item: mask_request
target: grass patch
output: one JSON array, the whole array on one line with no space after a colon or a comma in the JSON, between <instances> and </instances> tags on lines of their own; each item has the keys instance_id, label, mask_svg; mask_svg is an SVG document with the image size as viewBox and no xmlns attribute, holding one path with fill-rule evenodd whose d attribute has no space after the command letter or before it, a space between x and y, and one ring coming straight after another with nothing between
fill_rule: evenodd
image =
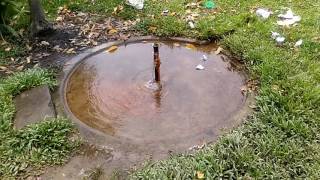
<instances>
[{"instance_id":1,"label":"grass patch","mask_svg":"<svg viewBox=\"0 0 320 180\"><path fill-rule=\"evenodd\" d=\"M87 11L109 15L118 4L126 6L124 10L119 16L125 18L140 18L141 22L135 27L146 34L153 34L163 36L183 36L201 39L209 39L213 37L218 37L222 38L220 42L224 47L243 59L249 70L251 78L259 80L261 85L258 93L256 111L245 124L223 137L215 144L193 155L186 155L174 156L166 160L148 164L131 175L131 179L196 179L198 170L208 179L218 179L222 178L231 179L245 178L266 179L319 179L320 175L320 63L320 1L308 0L303 1L297 0L288 1L284 0L275 1L265 0L238 1L234 0L216 0L219 10L216 14L202 9L191 9L199 14L195 29L190 29L185 20L187 9L185 4L197 1L189 0L183 0L159 1L147 0L143 10L139 11L125 5L123 0L96 0L94 5L91 0L56 0L52 1L44 0L43 2L50 18L54 19L57 7L66 5L73 10ZM302 16L302 20L297 26L290 28L282 28L275 24L277 19L276 15L282 7L290 7L297 14ZM1 106L2 118L11 123L13 112L12 95L8 93L1 95ZM266 7L274 11L275 15L264 21L255 16L254 11L258 7ZM277 47L275 43L270 37L272 31L276 31L286 36L286 43L281 47ZM292 48L295 42L300 39L304 39L304 44L298 49ZM166 9L177 14L174 16L162 16L161 12ZM20 155L11 154L11 157L4 153L3 157L19 159ZM7 87L14 90L13 96L22 90ZM8 132L13 131L8 124ZM7 152L0 149L0 153Z\"/></svg>"},{"instance_id":2,"label":"grass patch","mask_svg":"<svg viewBox=\"0 0 320 180\"><path fill-rule=\"evenodd\" d=\"M53 79L53 74L41 69L33 69L19 73L5 79L0 79L0 163L0 178L22 177L29 174L36 174L37 170L42 168L44 166L63 163L70 154L77 146L79 142L72 142L69 140L69 136L73 131L73 126L69 121L63 118L48 120L29 126L20 130L13 129L13 120L15 112L13 97L25 90L42 85L47 85L51 88L57 84Z\"/></svg>"}]
</instances>

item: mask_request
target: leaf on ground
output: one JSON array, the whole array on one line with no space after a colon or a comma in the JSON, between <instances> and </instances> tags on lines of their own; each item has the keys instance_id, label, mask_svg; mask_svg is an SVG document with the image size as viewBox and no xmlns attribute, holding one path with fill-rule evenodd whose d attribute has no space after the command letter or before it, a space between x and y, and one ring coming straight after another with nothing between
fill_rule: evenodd
<instances>
[{"instance_id":1,"label":"leaf on ground","mask_svg":"<svg viewBox=\"0 0 320 180\"><path fill-rule=\"evenodd\" d=\"M4 49L6 50L4 51L9 52L11 49L11 47L9 47Z\"/></svg>"},{"instance_id":2,"label":"leaf on ground","mask_svg":"<svg viewBox=\"0 0 320 180\"><path fill-rule=\"evenodd\" d=\"M205 177L204 173L200 172L202 171L197 171L197 178L200 179L204 179Z\"/></svg>"},{"instance_id":3,"label":"leaf on ground","mask_svg":"<svg viewBox=\"0 0 320 180\"><path fill-rule=\"evenodd\" d=\"M110 29L108 32L108 34L115 34L119 31L116 29Z\"/></svg>"},{"instance_id":4,"label":"leaf on ground","mask_svg":"<svg viewBox=\"0 0 320 180\"><path fill-rule=\"evenodd\" d=\"M0 66L0 70L5 71L3 70L7 70L7 67L3 66Z\"/></svg>"},{"instance_id":5,"label":"leaf on ground","mask_svg":"<svg viewBox=\"0 0 320 180\"><path fill-rule=\"evenodd\" d=\"M116 51L118 48L118 46L112 46L106 50L108 53L112 53Z\"/></svg>"},{"instance_id":6,"label":"leaf on ground","mask_svg":"<svg viewBox=\"0 0 320 180\"><path fill-rule=\"evenodd\" d=\"M218 47L218 49L214 52L216 55L220 54L223 49L224 48Z\"/></svg>"},{"instance_id":7,"label":"leaf on ground","mask_svg":"<svg viewBox=\"0 0 320 180\"><path fill-rule=\"evenodd\" d=\"M18 67L17 68L18 71L22 71L24 69L24 65L22 65Z\"/></svg>"},{"instance_id":8,"label":"leaf on ground","mask_svg":"<svg viewBox=\"0 0 320 180\"><path fill-rule=\"evenodd\" d=\"M31 61L31 56L29 56L26 58L28 65Z\"/></svg>"},{"instance_id":9,"label":"leaf on ground","mask_svg":"<svg viewBox=\"0 0 320 180\"><path fill-rule=\"evenodd\" d=\"M41 41L40 45L47 46L51 45L50 44L49 42L45 41Z\"/></svg>"},{"instance_id":10,"label":"leaf on ground","mask_svg":"<svg viewBox=\"0 0 320 180\"><path fill-rule=\"evenodd\" d=\"M75 54L76 53L74 48L71 48L67 50L66 53L69 54Z\"/></svg>"}]
</instances>

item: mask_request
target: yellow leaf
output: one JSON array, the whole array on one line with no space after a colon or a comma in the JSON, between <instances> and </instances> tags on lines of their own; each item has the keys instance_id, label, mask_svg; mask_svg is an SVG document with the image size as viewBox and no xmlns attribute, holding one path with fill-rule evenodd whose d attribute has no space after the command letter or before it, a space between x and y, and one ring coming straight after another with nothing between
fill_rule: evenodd
<instances>
[{"instance_id":1,"label":"yellow leaf","mask_svg":"<svg viewBox=\"0 0 320 180\"><path fill-rule=\"evenodd\" d=\"M188 44L190 43L186 44L185 48L186 47L188 49L193 49L193 50L197 48L192 44Z\"/></svg>"},{"instance_id":2,"label":"yellow leaf","mask_svg":"<svg viewBox=\"0 0 320 180\"><path fill-rule=\"evenodd\" d=\"M108 32L108 34L116 34L118 31L115 29L110 29Z\"/></svg>"},{"instance_id":3,"label":"yellow leaf","mask_svg":"<svg viewBox=\"0 0 320 180\"><path fill-rule=\"evenodd\" d=\"M106 50L108 53L112 53L116 51L118 48L118 46L112 46Z\"/></svg>"},{"instance_id":4,"label":"yellow leaf","mask_svg":"<svg viewBox=\"0 0 320 180\"><path fill-rule=\"evenodd\" d=\"M200 172L202 171L197 171L197 178L200 179L204 179L205 177L204 173Z\"/></svg>"}]
</instances>

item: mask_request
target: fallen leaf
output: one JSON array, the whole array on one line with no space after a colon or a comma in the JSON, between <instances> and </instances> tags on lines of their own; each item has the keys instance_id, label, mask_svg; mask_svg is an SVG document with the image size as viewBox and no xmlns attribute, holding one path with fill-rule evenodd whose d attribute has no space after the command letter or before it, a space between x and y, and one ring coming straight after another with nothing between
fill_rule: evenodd
<instances>
[{"instance_id":1,"label":"fallen leaf","mask_svg":"<svg viewBox=\"0 0 320 180\"><path fill-rule=\"evenodd\" d=\"M46 46L50 45L49 42L45 41L41 41L41 43L40 44L44 46Z\"/></svg>"},{"instance_id":2,"label":"fallen leaf","mask_svg":"<svg viewBox=\"0 0 320 180\"><path fill-rule=\"evenodd\" d=\"M9 47L4 50L7 52L11 50L11 47Z\"/></svg>"},{"instance_id":3,"label":"fallen leaf","mask_svg":"<svg viewBox=\"0 0 320 180\"><path fill-rule=\"evenodd\" d=\"M188 49L193 49L193 50L197 48L192 44L188 44L190 43L186 44L185 48L186 47Z\"/></svg>"},{"instance_id":4,"label":"fallen leaf","mask_svg":"<svg viewBox=\"0 0 320 180\"><path fill-rule=\"evenodd\" d=\"M204 179L205 176L204 173L200 172L202 171L197 171L197 178L200 179Z\"/></svg>"},{"instance_id":5,"label":"fallen leaf","mask_svg":"<svg viewBox=\"0 0 320 180\"><path fill-rule=\"evenodd\" d=\"M218 49L214 52L216 55L220 54L223 49L224 48L218 47Z\"/></svg>"},{"instance_id":6,"label":"fallen leaf","mask_svg":"<svg viewBox=\"0 0 320 180\"><path fill-rule=\"evenodd\" d=\"M108 53L112 53L116 51L118 48L118 46L112 46L106 50Z\"/></svg>"},{"instance_id":7,"label":"fallen leaf","mask_svg":"<svg viewBox=\"0 0 320 180\"><path fill-rule=\"evenodd\" d=\"M18 67L17 66L17 70L21 71L22 69L23 71L24 66L22 65Z\"/></svg>"},{"instance_id":8,"label":"fallen leaf","mask_svg":"<svg viewBox=\"0 0 320 180\"><path fill-rule=\"evenodd\" d=\"M31 56L30 56L26 58L28 65L31 61Z\"/></svg>"},{"instance_id":9,"label":"fallen leaf","mask_svg":"<svg viewBox=\"0 0 320 180\"><path fill-rule=\"evenodd\" d=\"M0 66L0 70L2 70L3 71L8 69L8 68L4 66Z\"/></svg>"},{"instance_id":10,"label":"fallen leaf","mask_svg":"<svg viewBox=\"0 0 320 180\"><path fill-rule=\"evenodd\" d=\"M75 48L71 48L67 50L66 53L69 54L75 54L76 53L74 49Z\"/></svg>"},{"instance_id":11,"label":"fallen leaf","mask_svg":"<svg viewBox=\"0 0 320 180\"><path fill-rule=\"evenodd\" d=\"M110 29L108 32L108 34L115 34L119 31L115 29L114 29Z\"/></svg>"}]
</instances>

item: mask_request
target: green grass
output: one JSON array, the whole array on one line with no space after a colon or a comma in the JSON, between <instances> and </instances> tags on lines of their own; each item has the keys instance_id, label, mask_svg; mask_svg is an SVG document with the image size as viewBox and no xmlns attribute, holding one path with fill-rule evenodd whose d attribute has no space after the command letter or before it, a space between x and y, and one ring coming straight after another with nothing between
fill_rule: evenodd
<instances>
[{"instance_id":1,"label":"green grass","mask_svg":"<svg viewBox=\"0 0 320 180\"><path fill-rule=\"evenodd\" d=\"M320 1L308 0L303 1L299 0L288 1L256 0L245 1L229 0L216 0L219 10L217 14L199 9L191 10L200 14L195 29L191 30L183 18L187 9L185 5L190 2L196 2L191 0L183 0L159 1L147 0L145 7L142 11L135 10L127 6L118 17L134 19L139 17L141 21L135 28L145 34L153 34L161 36L183 36L201 39L219 38L222 46L242 59L247 67L251 78L259 80L260 84L257 97L256 111L245 123L220 139L214 144L192 155L186 155L174 156L166 160L153 163L147 163L143 168L139 169L130 176L133 179L196 179L197 171L203 172L206 179L217 179L221 178L234 179L240 178L271 179L320 179L320 52ZM109 15L118 4L124 5L123 0L96 1L93 5L90 0L57 0L51 1L45 0L44 3L49 16L53 18L58 7L65 4L73 10L86 11ZM280 27L275 24L277 11L283 7L291 7L295 13L302 16L302 21L295 27L289 29ZM255 7L264 7L271 8L276 14L264 22L254 14ZM272 30L282 33L286 38L286 43L281 47L277 47L275 43L270 37ZM161 12L166 9L176 12L176 16L161 17ZM302 47L296 50L291 47L301 37L304 41ZM12 97L5 96L8 103ZM156 27L154 32L150 27Z\"/></svg>"},{"instance_id":2,"label":"green grass","mask_svg":"<svg viewBox=\"0 0 320 180\"><path fill-rule=\"evenodd\" d=\"M78 144L78 142L72 142L69 140L69 136L73 131L73 126L69 121L63 118L49 119L36 124L30 125L20 130L13 129L13 120L15 112L13 97L25 90L41 85L47 85L51 88L57 84L53 79L53 74L41 69L33 69L24 72L18 73L5 79L0 79L0 163L0 179L23 177L29 174L36 175L37 171L43 167L49 165L59 164L63 163Z\"/></svg>"}]
</instances>

